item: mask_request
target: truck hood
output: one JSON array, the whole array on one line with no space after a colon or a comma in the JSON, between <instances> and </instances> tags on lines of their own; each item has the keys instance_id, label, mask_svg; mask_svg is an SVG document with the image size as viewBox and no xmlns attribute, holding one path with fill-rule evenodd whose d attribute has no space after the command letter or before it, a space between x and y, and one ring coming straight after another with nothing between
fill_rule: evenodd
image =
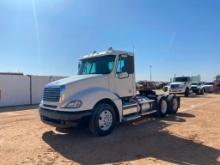
<instances>
[{"instance_id":1,"label":"truck hood","mask_svg":"<svg viewBox=\"0 0 220 165\"><path fill-rule=\"evenodd\" d=\"M191 87L198 87L200 85L191 85Z\"/></svg>"},{"instance_id":2,"label":"truck hood","mask_svg":"<svg viewBox=\"0 0 220 165\"><path fill-rule=\"evenodd\" d=\"M213 87L215 85L201 85L204 87Z\"/></svg>"},{"instance_id":3,"label":"truck hood","mask_svg":"<svg viewBox=\"0 0 220 165\"><path fill-rule=\"evenodd\" d=\"M73 76L66 78L55 81L50 83L45 86L48 87L59 87L67 85L73 83L83 80L86 80L91 78L103 76L99 74L91 74L89 75L79 75Z\"/></svg>"}]
</instances>

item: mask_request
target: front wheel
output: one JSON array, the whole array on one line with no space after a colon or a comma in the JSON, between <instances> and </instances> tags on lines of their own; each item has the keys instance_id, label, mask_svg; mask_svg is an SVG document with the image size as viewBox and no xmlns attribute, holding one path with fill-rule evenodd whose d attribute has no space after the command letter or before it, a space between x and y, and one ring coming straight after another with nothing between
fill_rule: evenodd
<instances>
[{"instance_id":1,"label":"front wheel","mask_svg":"<svg viewBox=\"0 0 220 165\"><path fill-rule=\"evenodd\" d=\"M89 124L89 128L92 133L97 136L105 136L111 133L116 123L116 115L113 107L110 105L106 103L100 103L102 104L98 104L94 109L94 112L90 120Z\"/></svg>"},{"instance_id":2,"label":"front wheel","mask_svg":"<svg viewBox=\"0 0 220 165\"><path fill-rule=\"evenodd\" d=\"M189 95L189 88L186 88L185 92L184 96L185 94L185 97L188 97Z\"/></svg>"},{"instance_id":3,"label":"front wheel","mask_svg":"<svg viewBox=\"0 0 220 165\"><path fill-rule=\"evenodd\" d=\"M204 89L201 89L200 95L204 95L205 92Z\"/></svg>"}]
</instances>

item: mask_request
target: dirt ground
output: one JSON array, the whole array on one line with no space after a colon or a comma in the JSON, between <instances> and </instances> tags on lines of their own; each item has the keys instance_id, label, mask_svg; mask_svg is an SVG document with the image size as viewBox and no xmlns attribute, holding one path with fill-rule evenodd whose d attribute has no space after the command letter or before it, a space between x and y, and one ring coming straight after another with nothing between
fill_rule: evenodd
<instances>
[{"instance_id":1,"label":"dirt ground","mask_svg":"<svg viewBox=\"0 0 220 165\"><path fill-rule=\"evenodd\" d=\"M181 98L181 108L176 116L169 116L163 119L148 117L131 123L121 124L117 127L111 135L99 138L92 135L87 130L80 128L76 128L62 133L57 131L53 127L43 124L39 119L37 107L13 108L8 108L0 109L0 165L21 164L37 164L41 165L60 164L110 164L119 165L124 164L128 165L133 164L143 165L154 164L181 164L185 165L194 164L205 165L220 164L220 95L210 94L206 94L205 96Z\"/></svg>"}]
</instances>

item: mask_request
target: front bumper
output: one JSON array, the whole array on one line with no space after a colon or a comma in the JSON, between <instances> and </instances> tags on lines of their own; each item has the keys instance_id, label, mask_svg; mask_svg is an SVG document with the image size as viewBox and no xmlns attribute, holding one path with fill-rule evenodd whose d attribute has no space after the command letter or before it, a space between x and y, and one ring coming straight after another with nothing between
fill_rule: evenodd
<instances>
[{"instance_id":1,"label":"front bumper","mask_svg":"<svg viewBox=\"0 0 220 165\"><path fill-rule=\"evenodd\" d=\"M171 89L170 88L169 93L174 94L181 94L185 93L185 90L184 89L180 89L176 88L178 89Z\"/></svg>"},{"instance_id":2,"label":"front bumper","mask_svg":"<svg viewBox=\"0 0 220 165\"><path fill-rule=\"evenodd\" d=\"M52 110L40 107L39 110L40 117L42 122L47 123L45 124L51 125L56 127L60 127L64 128L65 127L69 127L73 126L78 122L84 118L91 116L92 112L91 110L88 110L80 112L67 112Z\"/></svg>"},{"instance_id":3,"label":"front bumper","mask_svg":"<svg viewBox=\"0 0 220 165\"><path fill-rule=\"evenodd\" d=\"M200 88L191 88L194 93L198 93L200 90Z\"/></svg>"}]
</instances>

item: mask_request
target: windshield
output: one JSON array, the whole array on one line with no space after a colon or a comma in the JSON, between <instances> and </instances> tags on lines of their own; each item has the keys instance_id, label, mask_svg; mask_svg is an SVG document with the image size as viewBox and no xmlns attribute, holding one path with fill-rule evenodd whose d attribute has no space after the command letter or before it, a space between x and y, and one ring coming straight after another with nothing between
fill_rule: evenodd
<instances>
[{"instance_id":1,"label":"windshield","mask_svg":"<svg viewBox=\"0 0 220 165\"><path fill-rule=\"evenodd\" d=\"M175 79L174 77L174 82L186 82L190 79L187 77L176 77Z\"/></svg>"},{"instance_id":2,"label":"windshield","mask_svg":"<svg viewBox=\"0 0 220 165\"><path fill-rule=\"evenodd\" d=\"M78 75L96 74L109 74L113 70L115 58L115 55L107 55L109 56L96 57L88 59L86 59L82 60L80 66Z\"/></svg>"}]
</instances>

